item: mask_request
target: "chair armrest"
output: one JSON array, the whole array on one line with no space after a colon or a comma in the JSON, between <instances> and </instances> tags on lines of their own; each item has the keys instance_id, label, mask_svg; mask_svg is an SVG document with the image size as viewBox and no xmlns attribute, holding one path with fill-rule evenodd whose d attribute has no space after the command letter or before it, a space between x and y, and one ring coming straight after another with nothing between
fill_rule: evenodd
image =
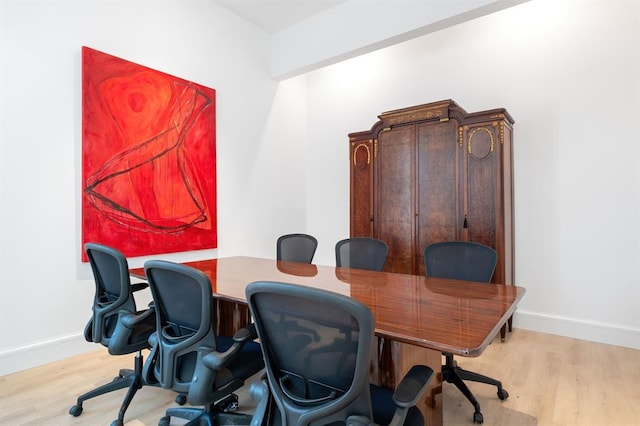
<instances>
[{"instance_id":1,"label":"chair armrest","mask_svg":"<svg viewBox=\"0 0 640 426\"><path fill-rule=\"evenodd\" d=\"M352 415L347 417L346 422L346 426L369 426L373 425L370 418L363 416L356 415Z\"/></svg>"},{"instance_id":2,"label":"chair armrest","mask_svg":"<svg viewBox=\"0 0 640 426\"><path fill-rule=\"evenodd\" d=\"M253 324L250 324L234 333L233 339L234 343L229 349L224 352L213 351L207 354L203 358L203 364L208 368L214 371L218 371L225 367L233 358L236 353L241 350L245 343L255 340L257 337L257 333Z\"/></svg>"},{"instance_id":3,"label":"chair armrest","mask_svg":"<svg viewBox=\"0 0 640 426\"><path fill-rule=\"evenodd\" d=\"M84 330L84 337L87 342L93 342L93 316L87 323Z\"/></svg>"},{"instance_id":4,"label":"chair armrest","mask_svg":"<svg viewBox=\"0 0 640 426\"><path fill-rule=\"evenodd\" d=\"M233 339L236 342L242 342L244 343L248 341L253 341L258 337L255 325L251 323L239 330L234 334Z\"/></svg>"},{"instance_id":5,"label":"chair armrest","mask_svg":"<svg viewBox=\"0 0 640 426\"><path fill-rule=\"evenodd\" d=\"M157 331L155 331L149 336L148 341L150 347L152 348L158 345L159 339L159 337Z\"/></svg>"},{"instance_id":6,"label":"chair armrest","mask_svg":"<svg viewBox=\"0 0 640 426\"><path fill-rule=\"evenodd\" d=\"M417 403L426 390L427 386L433 377L433 370L429 367L422 365L415 365L408 371L394 391L393 396L393 401L397 406L405 408L413 406Z\"/></svg>"},{"instance_id":7,"label":"chair armrest","mask_svg":"<svg viewBox=\"0 0 640 426\"><path fill-rule=\"evenodd\" d=\"M148 309L143 310L133 314L127 311L119 311L118 323L132 330L141 323L148 321L151 316L155 315L155 306L150 305Z\"/></svg>"},{"instance_id":8,"label":"chair armrest","mask_svg":"<svg viewBox=\"0 0 640 426\"><path fill-rule=\"evenodd\" d=\"M142 290L146 288L148 288L148 283L144 282L138 282L140 283L135 283L131 284L131 288L132 292L136 292Z\"/></svg>"},{"instance_id":9,"label":"chair armrest","mask_svg":"<svg viewBox=\"0 0 640 426\"><path fill-rule=\"evenodd\" d=\"M270 392L268 387L266 375L262 375L262 377L251 384L249 388L249 394L256 403L256 406L251 421L250 426L261 426L265 421L267 415L267 411L269 407Z\"/></svg>"},{"instance_id":10,"label":"chair armrest","mask_svg":"<svg viewBox=\"0 0 640 426\"><path fill-rule=\"evenodd\" d=\"M416 365L411 368L403 378L396 388L392 396L393 401L397 407L389 426L399 426L404 425L408 415L413 409L415 410L413 415L418 417L410 419L413 422L423 423L424 419L422 413L415 406L418 401L425 392L429 383L433 377L433 370L429 367L422 365Z\"/></svg>"},{"instance_id":11,"label":"chair armrest","mask_svg":"<svg viewBox=\"0 0 640 426\"><path fill-rule=\"evenodd\" d=\"M252 324L240 330L234 334L232 346L224 352L220 352L212 348L202 347L197 351L202 354L201 361L196 362L195 369L192 378L187 397L188 402L192 405L205 405L217 376L220 372L223 375L228 373L222 371L235 357L236 353L240 351L245 344L257 338L257 333L254 326Z\"/></svg>"},{"instance_id":12,"label":"chair armrest","mask_svg":"<svg viewBox=\"0 0 640 426\"><path fill-rule=\"evenodd\" d=\"M134 313L124 310L119 311L118 316L118 320L114 331L109 341L108 349L110 354L115 355L125 354L149 347L148 338L148 334L155 329L155 309L152 307L140 312ZM146 337L136 331L145 325L147 330ZM132 342L135 333L139 338Z\"/></svg>"},{"instance_id":13,"label":"chair armrest","mask_svg":"<svg viewBox=\"0 0 640 426\"><path fill-rule=\"evenodd\" d=\"M159 339L157 331L154 331L148 338L148 345L150 349L149 355L147 356L147 360L144 364L142 372L142 378L144 383L148 385L158 385L159 381L155 374L158 355L159 347L158 345Z\"/></svg>"}]
</instances>

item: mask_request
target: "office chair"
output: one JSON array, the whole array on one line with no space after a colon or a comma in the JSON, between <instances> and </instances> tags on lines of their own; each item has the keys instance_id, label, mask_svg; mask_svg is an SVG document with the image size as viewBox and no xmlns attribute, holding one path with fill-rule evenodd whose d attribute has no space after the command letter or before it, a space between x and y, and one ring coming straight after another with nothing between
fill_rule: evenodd
<instances>
[{"instance_id":1,"label":"office chair","mask_svg":"<svg viewBox=\"0 0 640 426\"><path fill-rule=\"evenodd\" d=\"M375 271L382 271L385 263L388 252L388 246L384 241L367 237L355 237L342 240L336 243L335 249L336 261L336 266Z\"/></svg>"},{"instance_id":2,"label":"office chair","mask_svg":"<svg viewBox=\"0 0 640 426\"><path fill-rule=\"evenodd\" d=\"M277 240L276 249L276 259L278 260L303 263L311 263L316 250L318 243L316 238L310 235L297 233L298 234L289 234L280 236Z\"/></svg>"},{"instance_id":3,"label":"office chair","mask_svg":"<svg viewBox=\"0 0 640 426\"><path fill-rule=\"evenodd\" d=\"M354 299L324 290L291 284L272 282L253 282L246 287L246 296L262 346L265 363L265 377L250 386L250 394L257 402L252 425L300 425L327 424L366 425L371 424L424 425L424 417L415 405L420 399L433 375L432 369L425 366L413 366L393 393L369 383L369 372L372 342L374 335L374 318L367 307ZM349 329L357 344L335 345L345 329ZM290 328L279 327L280 318L300 324L299 331L292 333ZM319 340L303 330L313 330ZM332 348L327 351L316 351L323 348Z\"/></svg>"},{"instance_id":4,"label":"office chair","mask_svg":"<svg viewBox=\"0 0 640 426\"><path fill-rule=\"evenodd\" d=\"M252 341L257 337L252 325L238 331L232 338L215 334L215 311L211 283L208 277L197 269L167 261L154 260L145 262L145 270L156 309L156 332L150 338L152 349L145 365L143 375L146 381L185 396L189 404L203 406L205 408L183 407L169 408L158 425L168 425L172 416L190 420L189 424L249 424L251 416L232 412L237 406L237 396L232 393L243 386L245 380L260 371L264 367L260 345Z\"/></svg>"},{"instance_id":5,"label":"office chair","mask_svg":"<svg viewBox=\"0 0 640 426\"><path fill-rule=\"evenodd\" d=\"M463 241L447 241L428 245L424 251L424 258L427 276L488 283L491 281L497 262L497 252L492 248L478 243ZM475 411L473 417L474 423L483 423L483 418L478 402L463 380L468 380L497 386L497 394L500 400L506 400L509 395L507 391L503 389L500 381L477 373L465 370L458 366L451 353L442 353L445 357L445 363L442 367L442 380L455 385L464 395L474 407ZM432 400L435 393L442 390L435 390L432 394Z\"/></svg>"},{"instance_id":6,"label":"office chair","mask_svg":"<svg viewBox=\"0 0 640 426\"><path fill-rule=\"evenodd\" d=\"M142 374L143 358L141 350L149 348L148 337L156 330L153 306L141 311L137 310L133 292L147 287L146 283L131 284L128 271L128 264L124 255L116 249L95 243L85 243L85 248L93 273L95 285L95 291L93 305L93 313L84 330L85 340L104 345L112 355L119 355L136 353L133 370L124 369L110 382L79 396L76 404L70 408L69 413L75 417L79 416L83 410L83 403L87 400L103 394L128 387L128 391L121 405L117 418L111 425L123 425L125 412L137 391L143 386Z\"/></svg>"}]
</instances>

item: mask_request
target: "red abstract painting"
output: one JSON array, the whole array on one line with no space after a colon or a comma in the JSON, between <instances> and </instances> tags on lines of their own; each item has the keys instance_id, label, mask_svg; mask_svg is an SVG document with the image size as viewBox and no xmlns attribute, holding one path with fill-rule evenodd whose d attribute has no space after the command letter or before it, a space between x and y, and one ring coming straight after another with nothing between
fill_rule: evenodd
<instances>
[{"instance_id":1,"label":"red abstract painting","mask_svg":"<svg viewBox=\"0 0 640 426\"><path fill-rule=\"evenodd\" d=\"M95 242L115 247L129 257L203 249L217 247L216 187L216 115L215 90L83 46L82 51L82 242Z\"/></svg>"}]
</instances>

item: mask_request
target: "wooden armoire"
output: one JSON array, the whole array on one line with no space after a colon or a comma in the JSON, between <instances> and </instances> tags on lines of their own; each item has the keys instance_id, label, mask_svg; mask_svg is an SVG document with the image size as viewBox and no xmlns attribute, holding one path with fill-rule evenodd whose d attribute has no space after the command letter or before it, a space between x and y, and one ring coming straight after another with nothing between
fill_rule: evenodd
<instances>
[{"instance_id":1,"label":"wooden armoire","mask_svg":"<svg viewBox=\"0 0 640 426\"><path fill-rule=\"evenodd\" d=\"M425 271L423 256L424 248L431 243L448 240L469 240L493 247L498 253L498 263L493 279L494 283L513 284L514 276L513 153L512 146L513 119L504 108L468 113L451 99L400 109L382 113L369 131L362 131L349 134L350 150L350 231L351 237L366 236L382 239L390 248L384 271L422 275Z\"/></svg>"}]
</instances>

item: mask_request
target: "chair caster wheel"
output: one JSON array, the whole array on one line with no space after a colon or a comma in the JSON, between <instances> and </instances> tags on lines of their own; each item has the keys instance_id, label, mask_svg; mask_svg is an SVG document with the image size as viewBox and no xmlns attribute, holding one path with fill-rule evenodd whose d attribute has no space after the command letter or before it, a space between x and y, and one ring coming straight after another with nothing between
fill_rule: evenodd
<instances>
[{"instance_id":1,"label":"chair caster wheel","mask_svg":"<svg viewBox=\"0 0 640 426\"><path fill-rule=\"evenodd\" d=\"M500 400L505 400L509 397L509 393L505 390L503 389L499 389L501 390L498 390L497 394Z\"/></svg>"},{"instance_id":2,"label":"chair caster wheel","mask_svg":"<svg viewBox=\"0 0 640 426\"><path fill-rule=\"evenodd\" d=\"M165 416L160 419L158 423L158 426L169 426L170 424L170 418L169 416Z\"/></svg>"},{"instance_id":3,"label":"chair caster wheel","mask_svg":"<svg viewBox=\"0 0 640 426\"><path fill-rule=\"evenodd\" d=\"M175 399L175 401L178 405L182 406L182 405L186 404L187 400L186 396L184 395L178 395Z\"/></svg>"},{"instance_id":4,"label":"chair caster wheel","mask_svg":"<svg viewBox=\"0 0 640 426\"><path fill-rule=\"evenodd\" d=\"M483 416L481 412L474 412L473 419L474 423L477 424L482 424L483 422Z\"/></svg>"},{"instance_id":5,"label":"chair caster wheel","mask_svg":"<svg viewBox=\"0 0 640 426\"><path fill-rule=\"evenodd\" d=\"M69 414L75 417L78 417L83 411L82 403L71 407L69 411Z\"/></svg>"},{"instance_id":6,"label":"chair caster wheel","mask_svg":"<svg viewBox=\"0 0 640 426\"><path fill-rule=\"evenodd\" d=\"M219 402L215 406L218 411L227 412L233 412L237 411L238 407L238 396L235 394L230 394Z\"/></svg>"}]
</instances>

